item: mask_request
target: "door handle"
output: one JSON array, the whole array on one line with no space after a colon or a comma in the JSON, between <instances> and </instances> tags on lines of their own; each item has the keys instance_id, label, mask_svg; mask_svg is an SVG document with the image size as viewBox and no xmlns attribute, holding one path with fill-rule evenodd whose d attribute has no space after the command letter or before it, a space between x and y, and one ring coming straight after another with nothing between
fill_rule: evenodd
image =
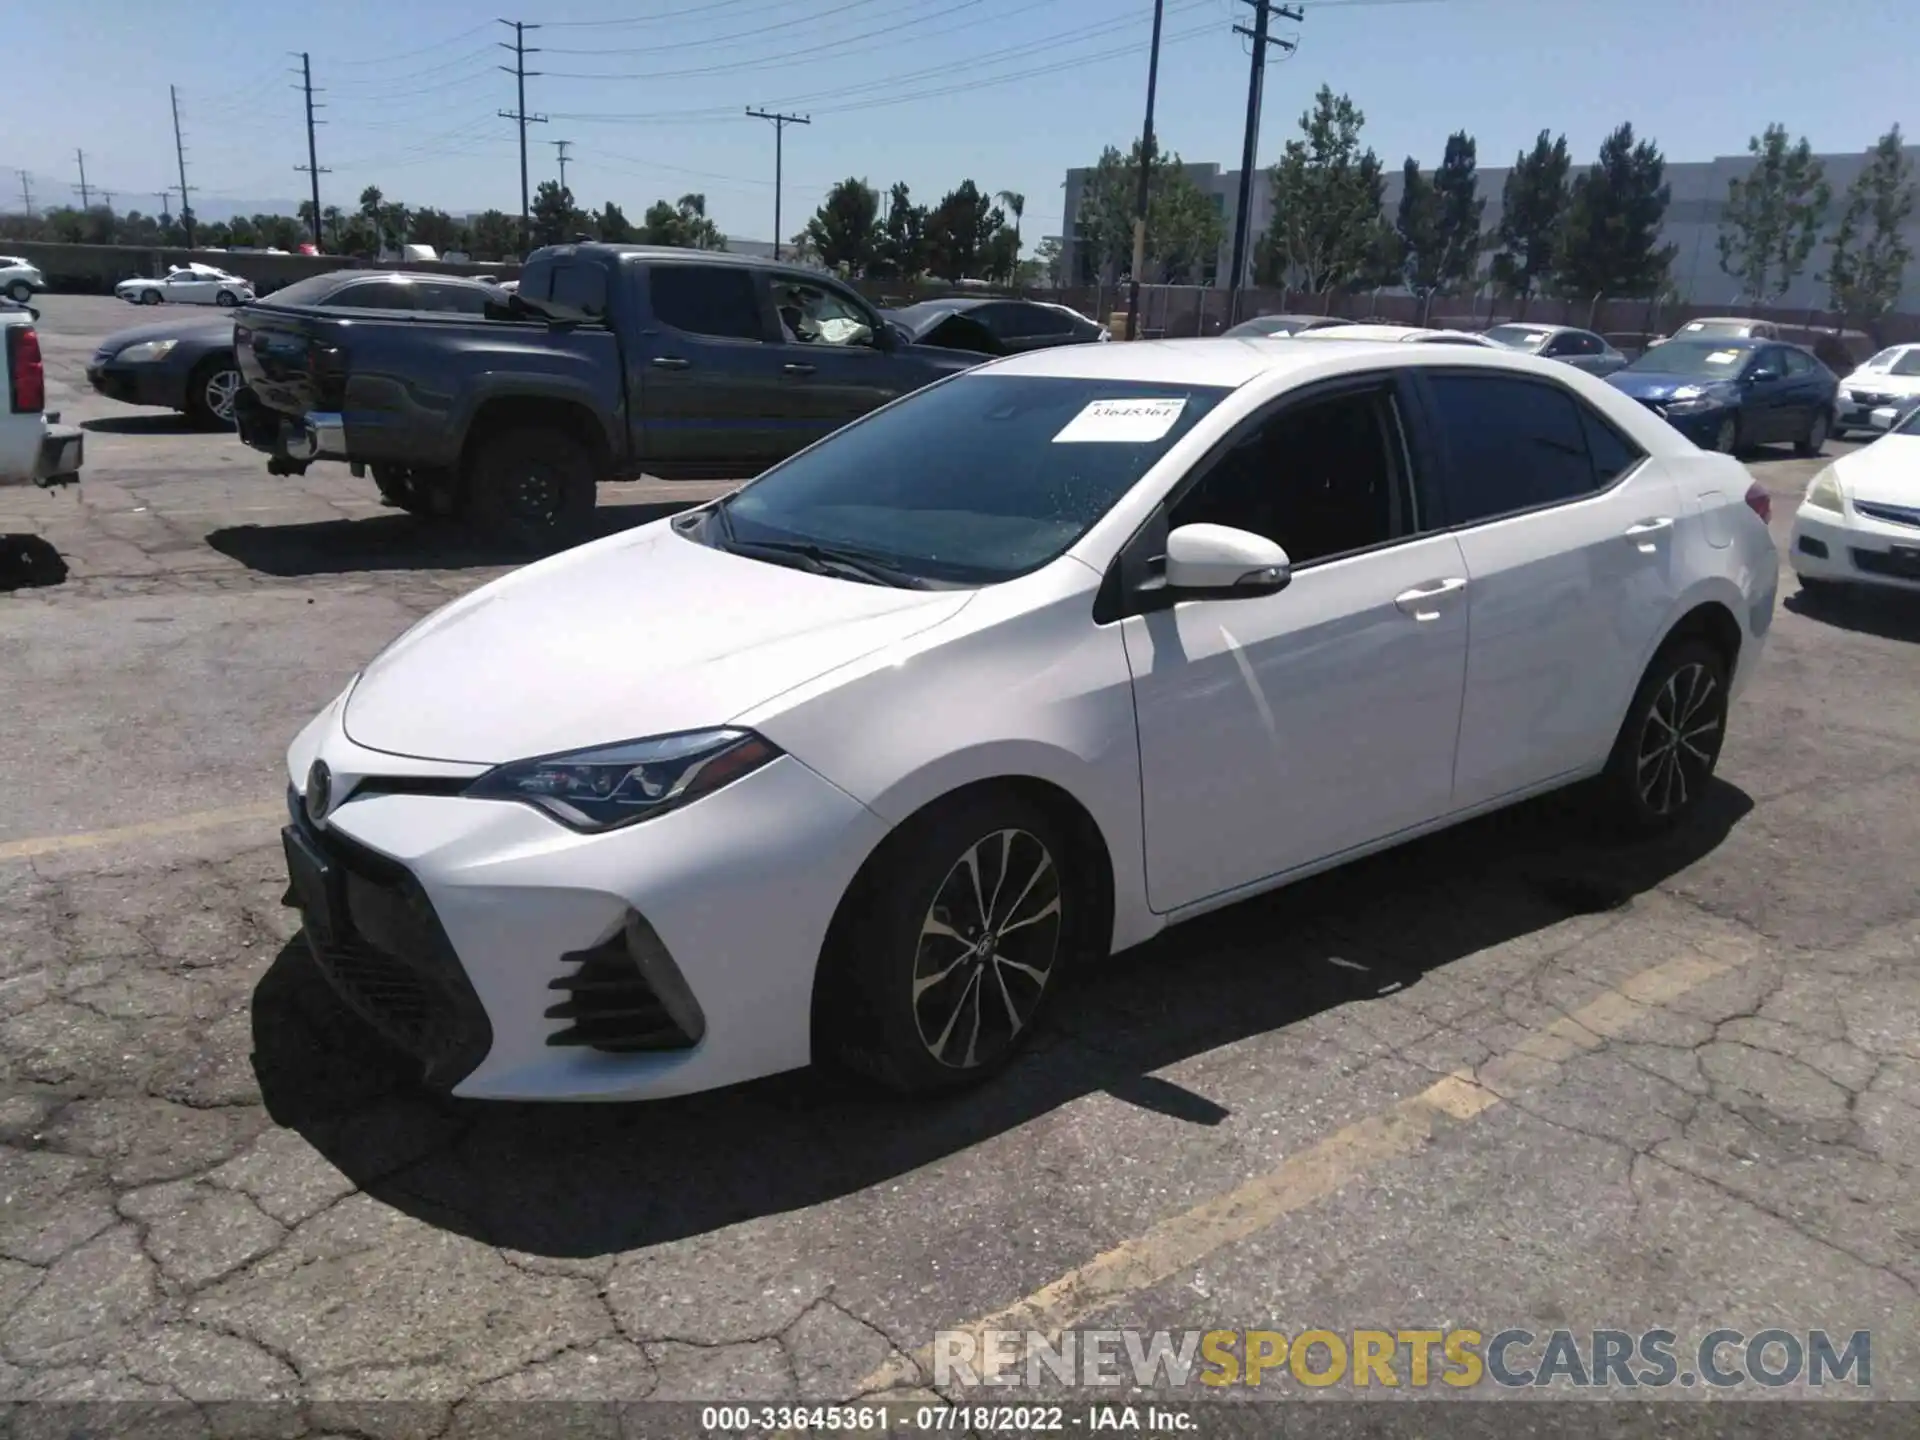
<instances>
[{"instance_id":1,"label":"door handle","mask_svg":"<svg viewBox=\"0 0 1920 1440\"><path fill-rule=\"evenodd\" d=\"M782 366L784 373L795 375L810 375L816 372L816 368L813 364L795 363L787 363Z\"/></svg>"},{"instance_id":2,"label":"door handle","mask_svg":"<svg viewBox=\"0 0 1920 1440\"><path fill-rule=\"evenodd\" d=\"M1452 577L1407 590L1396 596L1394 602L1399 609L1421 622L1437 619L1442 612L1444 599L1465 590L1469 581L1463 577Z\"/></svg>"},{"instance_id":3,"label":"door handle","mask_svg":"<svg viewBox=\"0 0 1920 1440\"><path fill-rule=\"evenodd\" d=\"M653 367L668 370L684 370L690 368L690 362L683 357L654 357L650 363Z\"/></svg>"},{"instance_id":4,"label":"door handle","mask_svg":"<svg viewBox=\"0 0 1920 1440\"><path fill-rule=\"evenodd\" d=\"M1627 538L1635 543L1637 549L1646 554L1654 554L1657 549L1657 538L1672 529L1674 522L1671 517L1654 517L1642 521L1628 527L1624 533Z\"/></svg>"}]
</instances>

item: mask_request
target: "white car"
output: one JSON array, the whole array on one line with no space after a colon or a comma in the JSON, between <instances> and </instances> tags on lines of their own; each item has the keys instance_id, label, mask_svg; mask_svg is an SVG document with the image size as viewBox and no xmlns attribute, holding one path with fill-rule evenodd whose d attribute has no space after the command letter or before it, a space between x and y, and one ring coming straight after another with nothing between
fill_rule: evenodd
<instances>
[{"instance_id":1,"label":"white car","mask_svg":"<svg viewBox=\"0 0 1920 1440\"><path fill-rule=\"evenodd\" d=\"M231 307L251 303L256 296L251 281L205 265L197 264L172 269L161 279L131 279L115 285L115 294L120 298L137 304L155 305L163 303L216 304L222 307Z\"/></svg>"},{"instance_id":2,"label":"white car","mask_svg":"<svg viewBox=\"0 0 1920 1440\"><path fill-rule=\"evenodd\" d=\"M1831 462L1812 479L1794 520L1789 540L1789 562L1803 589L1812 595L1830 594L1849 586L1871 586L1920 592L1920 408L1914 408L1890 431L1872 442Z\"/></svg>"},{"instance_id":3,"label":"white car","mask_svg":"<svg viewBox=\"0 0 1920 1440\"><path fill-rule=\"evenodd\" d=\"M0 486L31 484L46 486L77 482L84 458L84 433L76 426L59 424L59 415L46 412L46 374L33 313L0 304Z\"/></svg>"},{"instance_id":4,"label":"white car","mask_svg":"<svg viewBox=\"0 0 1920 1440\"><path fill-rule=\"evenodd\" d=\"M1747 474L1601 382L1558 363L1480 347L1205 340L1055 347L981 365L899 399L776 466L724 500L562 553L488 584L423 620L376 657L290 744L286 859L315 959L347 1003L420 1059L428 1081L472 1097L633 1099L705 1089L831 1059L907 1092L936 1090L989 1073L1024 1042L1067 964L1136 945L1171 925L1360 855L1588 777L1622 822L1648 832L1679 822L1706 794L1730 705L1755 670L1774 610L1778 559Z\"/></svg>"},{"instance_id":5,"label":"white car","mask_svg":"<svg viewBox=\"0 0 1920 1440\"><path fill-rule=\"evenodd\" d=\"M35 294L46 290L47 286L42 272L24 257L0 255L0 295L19 304L28 304Z\"/></svg>"},{"instance_id":6,"label":"white car","mask_svg":"<svg viewBox=\"0 0 1920 1440\"><path fill-rule=\"evenodd\" d=\"M1853 429L1865 430L1874 429L1872 414L1876 409L1899 406L1920 397L1920 345L1910 344L1890 347L1876 354L1849 373L1841 382L1837 398L1837 413L1832 432L1837 436Z\"/></svg>"},{"instance_id":7,"label":"white car","mask_svg":"<svg viewBox=\"0 0 1920 1440\"><path fill-rule=\"evenodd\" d=\"M1351 323L1314 328L1298 332L1292 338L1319 340L1328 339L1467 345L1490 349L1504 348L1480 334L1429 328L1367 323Z\"/></svg>"}]
</instances>

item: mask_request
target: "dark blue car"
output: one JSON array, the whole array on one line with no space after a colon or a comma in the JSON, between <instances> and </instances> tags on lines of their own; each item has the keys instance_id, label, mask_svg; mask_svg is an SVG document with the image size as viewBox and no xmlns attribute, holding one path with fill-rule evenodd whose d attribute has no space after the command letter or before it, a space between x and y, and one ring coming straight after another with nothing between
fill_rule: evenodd
<instances>
[{"instance_id":1,"label":"dark blue car","mask_svg":"<svg viewBox=\"0 0 1920 1440\"><path fill-rule=\"evenodd\" d=\"M1832 429L1839 379L1811 353L1795 345L1764 339L1718 337L1709 339L1673 339L1653 347L1629 365L1607 377L1607 382L1653 410L1701 447L1732 454L1757 445L1790 442L1801 455L1818 455Z\"/></svg>"}]
</instances>

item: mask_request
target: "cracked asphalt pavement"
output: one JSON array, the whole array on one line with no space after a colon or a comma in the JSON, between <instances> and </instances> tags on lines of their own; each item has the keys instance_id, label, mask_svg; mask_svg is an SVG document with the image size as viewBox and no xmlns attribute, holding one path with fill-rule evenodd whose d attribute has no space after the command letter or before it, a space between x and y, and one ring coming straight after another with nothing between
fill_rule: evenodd
<instances>
[{"instance_id":1,"label":"cracked asphalt pavement","mask_svg":"<svg viewBox=\"0 0 1920 1440\"><path fill-rule=\"evenodd\" d=\"M331 998L295 935L275 833L285 742L367 657L418 616L505 569L497 554L389 511L337 466L278 480L234 440L88 395L81 367L99 337L140 317L110 299L53 296L43 302L52 403L90 428L80 492L0 491L0 532L32 535L42 584L0 597L0 1399L280 1402L263 1432L438 1436L492 1400L828 1400L933 1394L927 1347L947 1327L1358 1328L1871 1330L1874 1397L1920 1399L1920 607L1887 601L1817 611L1787 581L1766 661L1732 729L1704 823L1662 844L1624 848L1597 837L1564 799L1526 806L1196 922L1080 977L1023 1063L983 1091L912 1106L812 1073L680 1101L621 1107L488 1106L431 1096ZM706 497L710 486L606 486L609 525ZM1756 459L1783 531L1815 461Z\"/></svg>"}]
</instances>

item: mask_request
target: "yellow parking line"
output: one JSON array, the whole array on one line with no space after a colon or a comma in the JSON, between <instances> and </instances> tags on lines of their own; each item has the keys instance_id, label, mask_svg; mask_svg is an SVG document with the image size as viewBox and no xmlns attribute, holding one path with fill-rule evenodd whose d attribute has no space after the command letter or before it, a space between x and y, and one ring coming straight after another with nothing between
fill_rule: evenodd
<instances>
[{"instance_id":1,"label":"yellow parking line","mask_svg":"<svg viewBox=\"0 0 1920 1440\"><path fill-rule=\"evenodd\" d=\"M1553 1083L1565 1061L1624 1032L1635 1019L1751 959L1753 949L1742 939L1716 942L1717 955L1694 950L1632 976L1589 1003L1528 1035L1515 1047L1478 1068L1454 1072L1388 1110L1351 1124L1282 1163L1277 1169L1159 1223L998 1312L952 1328L974 1334L976 1355L992 1354L981 1338L986 1331L1042 1332L1056 1344L1059 1334L1130 1296L1173 1278L1226 1246L1260 1233L1285 1217L1335 1193L1371 1167L1415 1153L1443 1122L1469 1122L1520 1090ZM857 1395L922 1384L932 1364L931 1344L911 1360L901 1356L862 1380Z\"/></svg>"},{"instance_id":2,"label":"yellow parking line","mask_svg":"<svg viewBox=\"0 0 1920 1440\"><path fill-rule=\"evenodd\" d=\"M0 843L0 862L27 859L49 854L104 847L141 840L183 834L230 825L268 820L285 814L284 802L255 804L178 815L109 829L72 834L35 837Z\"/></svg>"}]
</instances>

